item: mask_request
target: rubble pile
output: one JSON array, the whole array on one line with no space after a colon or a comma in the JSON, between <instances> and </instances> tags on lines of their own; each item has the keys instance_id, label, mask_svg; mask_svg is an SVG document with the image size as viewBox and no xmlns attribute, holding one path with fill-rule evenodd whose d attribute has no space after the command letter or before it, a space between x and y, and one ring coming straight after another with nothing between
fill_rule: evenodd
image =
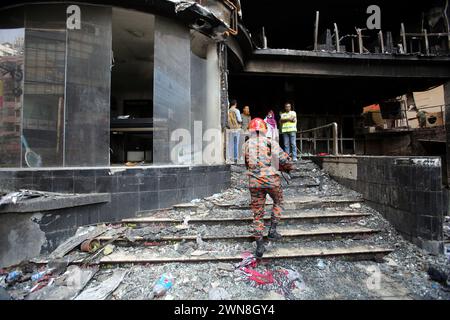
<instances>
[{"instance_id":1,"label":"rubble pile","mask_svg":"<svg viewBox=\"0 0 450 320\"><path fill-rule=\"evenodd\" d=\"M281 258L258 261L252 255L255 245L250 235L251 216L245 171L241 166L232 166L232 188L207 198L194 200L190 203L177 205L170 209L142 213L142 217L112 224L81 228L73 238L69 239L51 254L0 271L0 299L11 299L212 299L216 300L245 299L450 299L448 288L448 258L444 256L432 256L403 239L381 215L360 201L361 195L338 184L311 162L300 161L297 170L283 182L285 201L304 199L354 199L351 201L328 206L316 205L299 209L286 209L285 217L280 226L280 231L288 235L280 242L268 242L265 255L316 248L324 250L354 248L356 244L370 248L382 247L392 248L393 252L381 259L357 261L335 257ZM294 216L300 214L304 217L320 214L326 217L338 214L354 215L357 218L316 221L303 220ZM318 236L317 230L346 230L346 228L358 229L357 233L344 234L338 237ZM114 263L115 259L126 257L157 259L166 262L144 263ZM206 258L201 263L171 262L179 258L188 259ZM220 261L225 257L238 257L238 261ZM301 232L293 235L292 231Z\"/></svg>"}]
</instances>

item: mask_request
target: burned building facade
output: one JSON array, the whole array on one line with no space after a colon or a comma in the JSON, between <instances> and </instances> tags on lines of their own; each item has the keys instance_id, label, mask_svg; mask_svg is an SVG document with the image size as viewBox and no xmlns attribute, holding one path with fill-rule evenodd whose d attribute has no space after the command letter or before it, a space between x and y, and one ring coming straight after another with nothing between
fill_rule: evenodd
<instances>
[{"instance_id":1,"label":"burned building facade","mask_svg":"<svg viewBox=\"0 0 450 320\"><path fill-rule=\"evenodd\" d=\"M338 153L349 156L312 157L337 180L359 191L409 239L431 251L443 250L442 221L448 207L447 176L448 132L450 92L450 53L449 8L447 0L425 1L414 4L407 1L334 1L302 2L301 6L287 2L220 0L164 0L136 1L45 1L3 1L0 6L0 187L2 191L27 189L74 195L67 200L50 201L26 206L0 208L6 222L0 228L11 253L15 244L8 242L9 229L26 239L38 239L27 256L52 249L81 225L117 221L150 210L163 208L219 192L230 185L230 167L226 163L226 113L230 99L237 99L240 106L249 105L253 117L264 117L270 109L277 114L287 100L293 102L299 119L299 133L298 146L302 153L310 155ZM413 137L418 130L365 131L361 115L364 107L411 95L441 85L445 102L441 105L443 138L432 151L398 153L399 159L376 145L389 145L395 140L408 144L401 136ZM331 123L338 123L338 133L334 140L329 128L307 131ZM408 179L411 174L432 179Z\"/></svg>"},{"instance_id":2,"label":"burned building facade","mask_svg":"<svg viewBox=\"0 0 450 320\"><path fill-rule=\"evenodd\" d=\"M38 207L22 209L2 208L2 219L12 219L8 229L12 230L35 214L43 214L42 229L52 246L82 225L119 220L125 217L135 216L137 212L161 208L220 192L229 185L230 173L222 154L223 147L221 106L223 100L221 87L224 51L223 39L235 32L237 9L233 2L225 1L186 2L158 1L63 2L11 1L2 2L0 10L0 189L5 192L23 189L78 195L81 200L76 204L63 201L56 207ZM32 235L29 226L17 233ZM67 212L54 221L57 210Z\"/></svg>"}]
</instances>

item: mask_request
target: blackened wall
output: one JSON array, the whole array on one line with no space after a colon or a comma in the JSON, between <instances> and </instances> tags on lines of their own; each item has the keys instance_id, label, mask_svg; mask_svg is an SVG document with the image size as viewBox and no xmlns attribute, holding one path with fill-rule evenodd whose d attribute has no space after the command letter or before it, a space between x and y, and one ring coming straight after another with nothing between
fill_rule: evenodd
<instances>
[{"instance_id":1,"label":"blackened wall","mask_svg":"<svg viewBox=\"0 0 450 320\"><path fill-rule=\"evenodd\" d=\"M83 169L32 170L28 169L19 170L5 169L0 171L0 190L10 191L22 189L28 189L61 193L94 194L111 194L111 201L107 202L55 210L24 213L4 212L0 213L0 225L5 228L0 228L0 256L14 258L12 263L16 263L44 252L49 252L56 248L60 243L75 233L78 227L91 224L117 222L124 218L134 217L148 210L163 208L168 208L175 204L186 202L218 193L229 187L231 182L230 166L226 165L217 166L194 166L133 168ZM38 246L32 238L28 244L19 240L30 238L26 235L31 232L39 236Z\"/></svg>"},{"instance_id":2,"label":"blackened wall","mask_svg":"<svg viewBox=\"0 0 450 320\"><path fill-rule=\"evenodd\" d=\"M337 181L361 193L368 204L379 212L407 239L421 247L433 253L443 253L443 220L448 210L448 190L443 187L441 159L436 157L386 157L353 156L349 157L328 157L316 159L327 172Z\"/></svg>"}]
</instances>

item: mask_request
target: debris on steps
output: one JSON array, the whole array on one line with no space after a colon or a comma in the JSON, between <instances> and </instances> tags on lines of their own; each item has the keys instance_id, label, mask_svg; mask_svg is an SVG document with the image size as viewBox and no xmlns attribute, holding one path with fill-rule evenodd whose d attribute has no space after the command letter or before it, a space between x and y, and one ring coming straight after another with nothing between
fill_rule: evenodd
<instances>
[{"instance_id":1,"label":"debris on steps","mask_svg":"<svg viewBox=\"0 0 450 320\"><path fill-rule=\"evenodd\" d=\"M401 238L389 223L377 212L366 205L359 194L338 184L310 161L299 161L296 171L292 173L289 187L285 182L284 195L286 207L279 229L284 238L280 242L266 241L266 252L259 264L251 257L255 246L250 233L252 214L249 208L249 195L244 167L232 166L232 187L222 193L169 208L138 213L139 218L127 219L107 226L103 225L81 228L73 238L69 239L53 253L5 270L0 270L0 285L12 299L170 299L422 299L450 299L450 294L445 291L443 282L436 282L438 272L427 273L429 264L435 266L435 271L447 263L446 256L432 256ZM171 275L171 285L159 296L154 295L154 284L165 275ZM379 272L383 282L380 288L371 286L369 281L375 272ZM100 246L92 246L91 252L82 252L81 245L85 242L99 241ZM81 275L82 281L71 287L71 279ZM270 214L270 199L266 209ZM268 214L264 222L270 222Z\"/></svg>"},{"instance_id":2,"label":"debris on steps","mask_svg":"<svg viewBox=\"0 0 450 320\"><path fill-rule=\"evenodd\" d=\"M195 232L193 234L165 236L160 236L153 233L142 236L128 236L115 239L113 237L103 236L96 238L102 242L111 241L120 242L127 241L131 243L141 242L150 240L159 242L194 241L201 237L202 241L227 240L234 241L245 240L250 241L254 241L254 236L245 228L227 227L222 226L211 231L218 231L205 234L199 234ZM356 226L342 226L324 225L312 228L299 227L279 228L280 233L284 239L294 238L309 239L314 239L321 238L325 240L331 240L337 238L350 238L354 239L363 238L381 231L368 228Z\"/></svg>"},{"instance_id":3,"label":"debris on steps","mask_svg":"<svg viewBox=\"0 0 450 320\"><path fill-rule=\"evenodd\" d=\"M315 257L343 257L353 259L362 259L366 260L379 259L393 251L385 248L374 248L357 246L349 249L334 248L330 249L326 248L276 248L264 255L263 260L284 259L308 258ZM242 260L241 254L231 255L219 255L215 252L201 251L203 252L194 255L175 258L158 257L153 255L152 252L139 252L139 254L119 253L104 257L99 261L99 264L142 264L171 263L175 262L184 263L213 262L236 262Z\"/></svg>"}]
</instances>

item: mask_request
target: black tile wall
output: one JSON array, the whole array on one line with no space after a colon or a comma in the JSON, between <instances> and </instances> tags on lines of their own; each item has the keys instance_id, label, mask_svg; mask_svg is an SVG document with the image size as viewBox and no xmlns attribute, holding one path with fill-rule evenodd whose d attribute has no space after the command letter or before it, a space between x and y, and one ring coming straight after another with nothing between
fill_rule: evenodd
<instances>
[{"instance_id":1,"label":"black tile wall","mask_svg":"<svg viewBox=\"0 0 450 320\"><path fill-rule=\"evenodd\" d=\"M32 170L4 171L0 170L0 188L9 191L21 189L31 189L67 193L111 193L111 202L107 203L90 205L47 212L42 212L43 216L39 223L48 240L42 252L51 252L63 241L74 234L79 226L100 223L116 222L128 217L135 217L138 212L170 207L177 203L187 202L197 198L201 198L212 195L228 188L231 182L230 166L209 166L186 168L156 168L132 169L116 172L105 169L49 170L30 171Z\"/></svg>"},{"instance_id":2,"label":"black tile wall","mask_svg":"<svg viewBox=\"0 0 450 320\"><path fill-rule=\"evenodd\" d=\"M368 157L358 159L358 182L350 187L355 187L373 207L381 213L404 235L412 238L419 237L427 240L442 241L442 219L448 208L448 195L442 184L441 168L420 166L406 163L396 164L393 157L384 157L376 158Z\"/></svg>"}]
</instances>

